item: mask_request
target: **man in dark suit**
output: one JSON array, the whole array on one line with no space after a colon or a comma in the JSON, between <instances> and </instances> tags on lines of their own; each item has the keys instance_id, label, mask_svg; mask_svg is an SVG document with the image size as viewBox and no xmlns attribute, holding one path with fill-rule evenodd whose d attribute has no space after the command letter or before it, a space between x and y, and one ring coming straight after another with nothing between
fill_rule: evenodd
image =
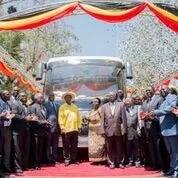
<instances>
[{"instance_id":1,"label":"man in dark suit","mask_svg":"<svg viewBox=\"0 0 178 178\"><path fill-rule=\"evenodd\" d=\"M11 152L12 144L11 146L12 138L12 134L11 125L12 119L14 115L11 112L11 108L8 102L10 99L10 95L9 91L5 90L1 92L2 93L0 101L0 113L4 113L4 116L2 117L3 121L3 151L4 149L3 161L4 171L9 173L12 172L11 167L10 161L11 159Z\"/></svg>"},{"instance_id":2,"label":"man in dark suit","mask_svg":"<svg viewBox=\"0 0 178 178\"><path fill-rule=\"evenodd\" d=\"M48 135L50 128L49 124L47 121L47 113L46 109L43 104L44 104L44 97L42 93L36 93L34 97L34 104L32 105L28 108L28 112L31 116L32 118L30 122L31 132L35 142L32 148L34 152L34 165L35 169L38 169L40 166L42 160L43 154L45 148L48 149L44 144L48 137Z\"/></svg>"},{"instance_id":3,"label":"man in dark suit","mask_svg":"<svg viewBox=\"0 0 178 178\"><path fill-rule=\"evenodd\" d=\"M46 153L48 154L48 157L52 163L56 163L58 159L57 152L59 137L59 128L57 116L58 114L58 110L59 106L54 102L55 98L54 93L50 93L49 96L48 100L45 104L45 107L47 111L48 122L51 124L51 127L48 140L48 147L52 149L49 149L47 150L51 152Z\"/></svg>"},{"instance_id":4,"label":"man in dark suit","mask_svg":"<svg viewBox=\"0 0 178 178\"><path fill-rule=\"evenodd\" d=\"M107 153L108 157L108 161L109 167L112 169L116 167L114 166L118 166L123 169L123 165L122 165L124 157L123 148L123 139L122 135L125 133L126 129L126 113L125 109L124 104L123 102L118 102L117 99L117 94L113 92L112 91L109 95L109 102L105 104L102 106L101 115L102 119L104 122L104 128L106 137Z\"/></svg>"},{"instance_id":5,"label":"man in dark suit","mask_svg":"<svg viewBox=\"0 0 178 178\"><path fill-rule=\"evenodd\" d=\"M14 145L14 161L15 169L17 173L22 173L22 169L27 169L28 165L29 154L30 140L30 135L29 128L27 120L28 113L27 108L26 101L27 103L27 95L23 92L19 94L18 99L11 103L12 113L16 114L15 115L15 116L12 120L13 141Z\"/></svg>"},{"instance_id":6,"label":"man in dark suit","mask_svg":"<svg viewBox=\"0 0 178 178\"><path fill-rule=\"evenodd\" d=\"M0 113L0 174L2 170L2 166L3 152L3 122L2 121L3 113Z\"/></svg>"},{"instance_id":7,"label":"man in dark suit","mask_svg":"<svg viewBox=\"0 0 178 178\"><path fill-rule=\"evenodd\" d=\"M123 101L124 97L124 93L123 90L119 90L117 91L118 101Z\"/></svg>"},{"instance_id":8,"label":"man in dark suit","mask_svg":"<svg viewBox=\"0 0 178 178\"><path fill-rule=\"evenodd\" d=\"M143 103L140 110L142 114L143 113L144 113L142 118L144 121L145 139L146 139L145 148L145 164L148 166L150 166L155 169L160 168L162 163L161 157L160 155L159 144L161 136L161 133L159 121L156 117L151 120L147 114L146 113L148 113L155 109L159 108L159 107L163 101L163 100L159 95L155 94L154 93L153 89L151 87L146 89L146 96L147 98Z\"/></svg>"},{"instance_id":9,"label":"man in dark suit","mask_svg":"<svg viewBox=\"0 0 178 178\"><path fill-rule=\"evenodd\" d=\"M3 119L5 116L6 115L4 111L3 112L2 100L1 95L2 97L2 93L0 93L0 174L2 172L3 162L2 163L3 159L3 146L4 142L3 144L4 140L4 136L3 132L4 124Z\"/></svg>"}]
</instances>

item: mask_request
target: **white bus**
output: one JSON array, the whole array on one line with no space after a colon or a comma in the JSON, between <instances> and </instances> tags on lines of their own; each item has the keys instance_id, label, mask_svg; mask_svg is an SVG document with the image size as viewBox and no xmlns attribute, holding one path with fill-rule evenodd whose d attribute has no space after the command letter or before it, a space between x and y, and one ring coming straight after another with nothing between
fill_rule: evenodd
<instances>
[{"instance_id":1,"label":"white bus","mask_svg":"<svg viewBox=\"0 0 178 178\"><path fill-rule=\"evenodd\" d=\"M92 98L95 97L104 98L109 92L113 91L117 91L118 89L125 90L125 84L126 78L132 78L132 73L130 65L128 63L125 68L125 66L119 58L115 57L91 56L70 56L66 57L57 57L49 59L47 63L40 64L36 75L36 79L39 80L43 79L44 83L44 91L47 96L50 92L54 92L59 103L63 102L61 99L62 94L66 91L71 91L75 92L77 96L75 100L75 104L79 106L83 119L83 124L79 138L79 147L87 147L88 125L87 118L90 108L90 103ZM128 70L124 69L128 68Z\"/></svg>"}]
</instances>

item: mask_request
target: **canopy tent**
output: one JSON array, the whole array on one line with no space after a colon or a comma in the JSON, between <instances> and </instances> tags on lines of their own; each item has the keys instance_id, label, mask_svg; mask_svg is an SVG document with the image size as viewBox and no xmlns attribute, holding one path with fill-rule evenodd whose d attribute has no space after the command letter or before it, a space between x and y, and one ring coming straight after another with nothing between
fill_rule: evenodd
<instances>
[{"instance_id":1,"label":"canopy tent","mask_svg":"<svg viewBox=\"0 0 178 178\"><path fill-rule=\"evenodd\" d=\"M98 2L93 2L81 1L83 2L76 1L78 2L66 3L59 7L47 8L39 11L35 11L31 13L19 16L14 19L14 18L5 19L0 21L0 30L23 30L36 28L58 19L65 17L75 12L75 10L82 10L86 13L97 19L107 22L112 23L117 23L127 21L133 18L143 12L146 7L150 9L150 11L154 13L157 18L169 28L178 33L178 11L175 7L171 7L167 5L159 3L150 3L146 2L140 3L130 3L124 4L120 3Z\"/></svg>"},{"instance_id":2,"label":"canopy tent","mask_svg":"<svg viewBox=\"0 0 178 178\"><path fill-rule=\"evenodd\" d=\"M2 59L0 59L0 73L3 75L8 76L6 77L16 78L19 86L22 86L28 89L30 92L34 93L40 91L40 89L29 81L27 81L23 75L24 74L18 73L20 72L16 70L11 68L12 67L9 67L7 63Z\"/></svg>"}]
</instances>

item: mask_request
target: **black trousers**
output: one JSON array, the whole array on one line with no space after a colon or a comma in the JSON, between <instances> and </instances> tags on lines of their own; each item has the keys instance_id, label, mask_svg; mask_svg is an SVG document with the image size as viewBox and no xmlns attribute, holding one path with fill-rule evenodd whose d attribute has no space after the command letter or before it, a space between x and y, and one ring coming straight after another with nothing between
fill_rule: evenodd
<instances>
[{"instance_id":1,"label":"black trousers","mask_svg":"<svg viewBox=\"0 0 178 178\"><path fill-rule=\"evenodd\" d=\"M106 137L106 141L107 153L107 158L108 164L116 165L123 164L124 158L124 151L123 147L124 149L123 140L123 136L112 136L110 137Z\"/></svg>"},{"instance_id":2,"label":"black trousers","mask_svg":"<svg viewBox=\"0 0 178 178\"><path fill-rule=\"evenodd\" d=\"M166 147L163 137L161 137L160 140L159 144L160 152L161 162L161 166L162 170L169 170L170 166L169 164L170 162L170 156Z\"/></svg>"},{"instance_id":3,"label":"black trousers","mask_svg":"<svg viewBox=\"0 0 178 178\"><path fill-rule=\"evenodd\" d=\"M65 162L76 162L77 155L78 139L78 132L76 131L72 131L74 132L70 132L68 133L62 134L63 150L63 154L64 156Z\"/></svg>"},{"instance_id":4,"label":"black trousers","mask_svg":"<svg viewBox=\"0 0 178 178\"><path fill-rule=\"evenodd\" d=\"M172 170L178 172L178 135L174 135L172 136L164 136L163 138L168 152L170 156L170 170Z\"/></svg>"},{"instance_id":5,"label":"black trousers","mask_svg":"<svg viewBox=\"0 0 178 178\"><path fill-rule=\"evenodd\" d=\"M145 135L144 150L145 161L145 165L148 166L155 168L162 168L164 163L163 164L163 160L161 156L160 149L160 144L161 136L155 134L154 136L152 133L153 131L150 129L145 129L146 131Z\"/></svg>"},{"instance_id":6,"label":"black trousers","mask_svg":"<svg viewBox=\"0 0 178 178\"><path fill-rule=\"evenodd\" d=\"M127 140L127 154L129 163L140 163L139 148L139 140L135 138L131 140Z\"/></svg>"},{"instance_id":7,"label":"black trousers","mask_svg":"<svg viewBox=\"0 0 178 178\"><path fill-rule=\"evenodd\" d=\"M34 167L40 167L40 164L41 166L44 151L46 136L42 135L35 134L31 137L33 137L33 142L34 144L32 145L34 160Z\"/></svg>"},{"instance_id":8,"label":"black trousers","mask_svg":"<svg viewBox=\"0 0 178 178\"><path fill-rule=\"evenodd\" d=\"M52 134L51 131L48 135L47 146L47 157L49 161L52 161L57 162L58 158L57 149L58 149L59 135L57 132L53 132Z\"/></svg>"},{"instance_id":9,"label":"black trousers","mask_svg":"<svg viewBox=\"0 0 178 178\"><path fill-rule=\"evenodd\" d=\"M3 152L3 146L4 142L3 144L4 140L3 142L4 138L4 136L3 132L4 134L3 129L3 125L0 125L0 170L2 168L2 164Z\"/></svg>"},{"instance_id":10,"label":"black trousers","mask_svg":"<svg viewBox=\"0 0 178 178\"><path fill-rule=\"evenodd\" d=\"M8 127L4 127L4 149L3 147L4 151L4 154L3 159L4 167L8 169L12 168L11 167L11 153L12 143L11 145L12 141L12 131L10 126Z\"/></svg>"},{"instance_id":11,"label":"black trousers","mask_svg":"<svg viewBox=\"0 0 178 178\"><path fill-rule=\"evenodd\" d=\"M158 137L154 137L150 136L149 138L148 136L148 143L150 155L151 165L152 167L159 168L161 167L160 155L159 146L160 138Z\"/></svg>"},{"instance_id":12,"label":"black trousers","mask_svg":"<svg viewBox=\"0 0 178 178\"><path fill-rule=\"evenodd\" d=\"M13 135L14 151L14 163L15 169L23 169L23 170L29 167L29 159L30 143L30 134L29 130L28 130L21 132L17 132L13 131Z\"/></svg>"}]
</instances>

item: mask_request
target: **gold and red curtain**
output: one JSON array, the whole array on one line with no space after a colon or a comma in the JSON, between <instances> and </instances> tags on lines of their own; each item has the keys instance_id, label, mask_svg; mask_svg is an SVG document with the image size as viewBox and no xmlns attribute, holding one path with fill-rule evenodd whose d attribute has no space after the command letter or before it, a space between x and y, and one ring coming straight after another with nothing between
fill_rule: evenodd
<instances>
[{"instance_id":1,"label":"gold and red curtain","mask_svg":"<svg viewBox=\"0 0 178 178\"><path fill-rule=\"evenodd\" d=\"M47 12L43 12L42 14L34 15L30 17L26 17L14 20L6 20L0 21L0 30L21 30L37 28L38 27L53 21L57 19L59 19L73 12L77 6L77 3L71 3L63 6Z\"/></svg>"},{"instance_id":2,"label":"gold and red curtain","mask_svg":"<svg viewBox=\"0 0 178 178\"><path fill-rule=\"evenodd\" d=\"M14 72L6 63L5 64L3 60L0 60L0 73L6 76L10 77L14 77L16 74L15 70Z\"/></svg>"},{"instance_id":3,"label":"gold and red curtain","mask_svg":"<svg viewBox=\"0 0 178 178\"><path fill-rule=\"evenodd\" d=\"M16 75L17 79L19 85L24 87L28 89L30 92L34 93L40 91L40 89L39 89L32 84L31 82L26 80L21 74L18 74Z\"/></svg>"},{"instance_id":4,"label":"gold and red curtain","mask_svg":"<svg viewBox=\"0 0 178 178\"><path fill-rule=\"evenodd\" d=\"M5 60L0 59L0 72L1 74L11 78L17 78L18 84L27 88L32 92L33 92L39 91L40 90L36 88L33 84L28 81L20 74L14 69L13 69L7 65L4 61Z\"/></svg>"},{"instance_id":5,"label":"gold and red curtain","mask_svg":"<svg viewBox=\"0 0 178 178\"><path fill-rule=\"evenodd\" d=\"M21 74L17 74L17 79L19 84L23 86L25 86L29 83L28 82Z\"/></svg>"},{"instance_id":6,"label":"gold and red curtain","mask_svg":"<svg viewBox=\"0 0 178 178\"><path fill-rule=\"evenodd\" d=\"M82 4L84 3L79 3L79 7L88 14L97 19L108 22L113 23L123 22L131 19L139 14L145 9L146 5L146 3L142 3L131 8L126 10L116 9L110 9L108 10L102 9L92 5Z\"/></svg>"},{"instance_id":7,"label":"gold and red curtain","mask_svg":"<svg viewBox=\"0 0 178 178\"><path fill-rule=\"evenodd\" d=\"M155 14L158 19L168 27L174 31L178 33L178 18L177 13L173 14L175 13L173 13L174 11L170 12L167 10L165 10L162 6L162 8L150 3L148 3L148 6L151 11ZM174 10L176 11L175 12L178 12L178 11Z\"/></svg>"},{"instance_id":8,"label":"gold and red curtain","mask_svg":"<svg viewBox=\"0 0 178 178\"><path fill-rule=\"evenodd\" d=\"M39 89L32 84L31 82L26 80L21 74L17 74L16 76L18 83L18 85L22 86L28 89L30 92L34 93L40 91L40 89Z\"/></svg>"},{"instance_id":9,"label":"gold and red curtain","mask_svg":"<svg viewBox=\"0 0 178 178\"><path fill-rule=\"evenodd\" d=\"M178 11L175 6L175 8L169 7L169 5L164 5L160 3L156 3L154 4L145 2L143 3L124 3L98 2L95 1L91 2L84 1L80 2L75 2L64 4L61 6L56 6L52 8L49 8L38 11L33 12L32 14L28 14L14 18L0 20L0 30L23 30L36 28L43 25L51 22L55 20L60 19L74 12L75 9L78 8L82 9L85 12L95 18L106 22L113 23L117 23L126 21L131 19L138 15L144 11L145 7L148 7L156 16L163 23L168 27L174 31L178 33Z\"/></svg>"}]
</instances>

